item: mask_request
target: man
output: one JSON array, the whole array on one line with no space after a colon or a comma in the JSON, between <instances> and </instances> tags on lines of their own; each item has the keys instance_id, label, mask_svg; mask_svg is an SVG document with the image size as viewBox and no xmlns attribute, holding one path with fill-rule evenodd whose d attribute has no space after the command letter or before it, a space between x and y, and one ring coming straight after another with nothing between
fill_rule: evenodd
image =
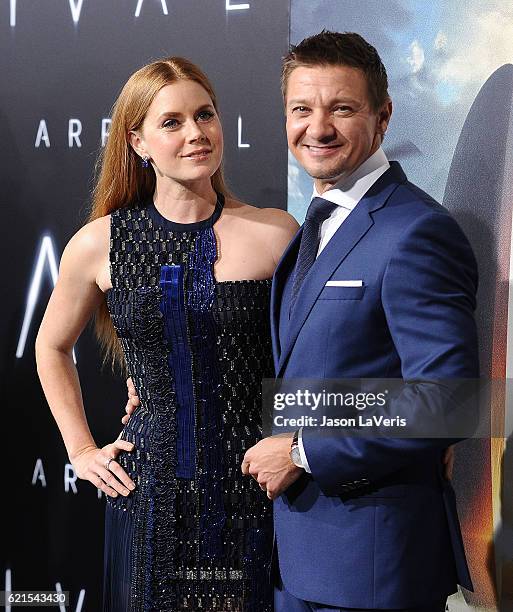
<instances>
[{"instance_id":1,"label":"man","mask_svg":"<svg viewBox=\"0 0 513 612\"><path fill-rule=\"evenodd\" d=\"M287 249L275 273L272 294L272 332L277 378L403 378L407 385L396 406L417 416L430 401L434 380L478 377L477 336L473 315L477 278L474 256L465 236L445 209L407 180L398 162L389 163L381 147L392 111L386 72L376 50L357 34L324 32L301 41L284 59L282 77L288 142L291 152L314 180L314 195L304 226ZM453 490L443 471L444 452L450 441L442 439L365 439L328 435L313 427L305 427L294 435L271 436L247 451L241 469L255 478L275 503L275 530L280 578L275 593L276 612L299 612L346 609L440 611L458 583L472 589L460 534Z\"/></svg>"}]
</instances>

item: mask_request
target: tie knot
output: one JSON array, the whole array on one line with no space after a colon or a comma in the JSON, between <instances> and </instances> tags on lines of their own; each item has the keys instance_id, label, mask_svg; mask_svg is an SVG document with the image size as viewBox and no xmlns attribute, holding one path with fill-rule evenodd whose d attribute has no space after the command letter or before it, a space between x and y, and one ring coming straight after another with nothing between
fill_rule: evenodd
<instances>
[{"instance_id":1,"label":"tie knot","mask_svg":"<svg viewBox=\"0 0 513 612\"><path fill-rule=\"evenodd\" d=\"M319 224L329 217L333 211L337 208L336 204L325 199L320 197L316 197L312 199L306 214L306 219L316 220Z\"/></svg>"}]
</instances>

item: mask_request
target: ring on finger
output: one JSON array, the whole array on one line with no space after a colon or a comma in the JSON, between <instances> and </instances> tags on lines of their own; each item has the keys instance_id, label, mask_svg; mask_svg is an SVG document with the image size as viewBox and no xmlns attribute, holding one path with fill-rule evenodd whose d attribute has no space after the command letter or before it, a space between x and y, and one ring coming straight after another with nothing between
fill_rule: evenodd
<instances>
[{"instance_id":1,"label":"ring on finger","mask_svg":"<svg viewBox=\"0 0 513 612\"><path fill-rule=\"evenodd\" d=\"M113 457L111 458L110 458L105 462L105 466L106 470L110 471L109 468L110 463L115 460L114 459Z\"/></svg>"}]
</instances>

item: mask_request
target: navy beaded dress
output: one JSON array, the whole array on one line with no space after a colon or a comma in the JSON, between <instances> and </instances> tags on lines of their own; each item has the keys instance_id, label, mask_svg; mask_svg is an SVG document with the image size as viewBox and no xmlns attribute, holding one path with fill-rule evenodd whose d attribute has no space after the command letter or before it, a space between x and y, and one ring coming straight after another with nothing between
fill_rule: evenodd
<instances>
[{"instance_id":1,"label":"navy beaded dress","mask_svg":"<svg viewBox=\"0 0 513 612\"><path fill-rule=\"evenodd\" d=\"M220 195L212 218L194 224L178 224L165 219L151 202L117 210L111 216L110 264L113 288L107 292L107 306L123 349L126 363L141 402L123 429L121 438L135 444L134 452L122 452L117 460L137 485L128 497L107 498L105 526L104 612L173 612L177 611L272 612L272 595L269 572L273 535L271 504L254 479L241 475L240 465L245 452L261 438L261 379L273 375L269 322L270 280L216 281L212 269L218 253L213 226L221 214L224 200Z\"/></svg>"}]
</instances>

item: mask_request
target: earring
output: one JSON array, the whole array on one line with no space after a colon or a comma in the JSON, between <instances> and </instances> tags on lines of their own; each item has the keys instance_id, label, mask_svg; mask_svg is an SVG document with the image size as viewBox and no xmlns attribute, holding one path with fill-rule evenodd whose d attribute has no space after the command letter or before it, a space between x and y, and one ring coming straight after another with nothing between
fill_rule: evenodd
<instances>
[{"instance_id":1,"label":"earring","mask_svg":"<svg viewBox=\"0 0 513 612\"><path fill-rule=\"evenodd\" d=\"M143 158L142 159L141 163L143 168L147 168L149 165L149 156L145 155L141 157Z\"/></svg>"}]
</instances>

